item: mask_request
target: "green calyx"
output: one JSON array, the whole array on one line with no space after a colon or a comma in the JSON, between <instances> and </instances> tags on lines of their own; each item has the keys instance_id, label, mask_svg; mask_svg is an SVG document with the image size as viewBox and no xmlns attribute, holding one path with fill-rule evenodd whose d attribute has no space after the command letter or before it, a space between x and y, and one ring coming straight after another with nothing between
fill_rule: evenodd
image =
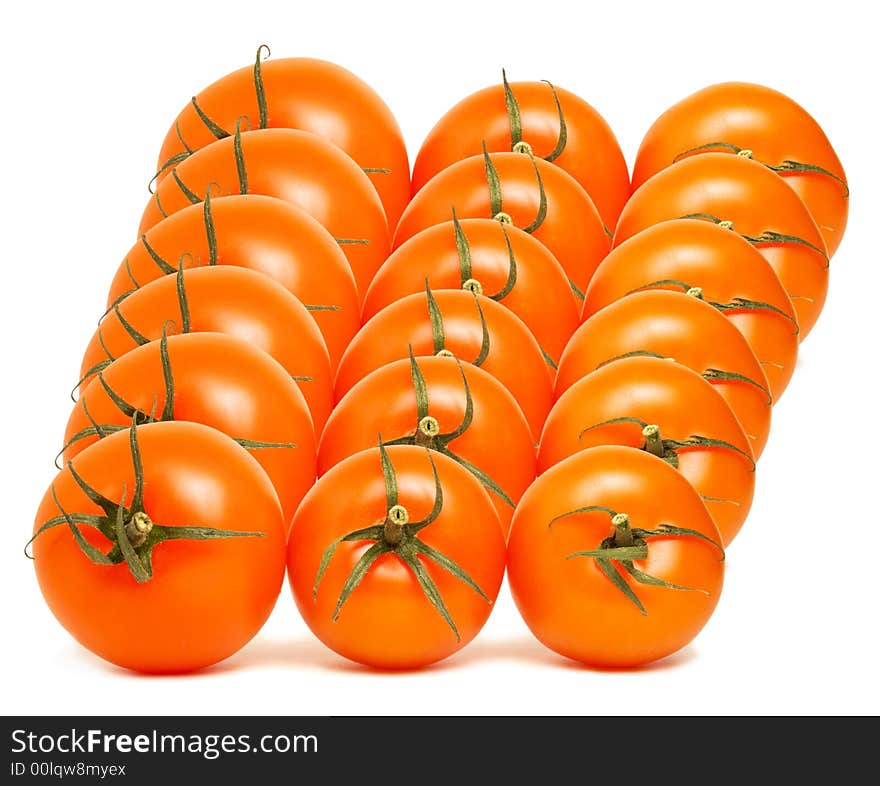
<instances>
[{"instance_id":1,"label":"green calyx","mask_svg":"<svg viewBox=\"0 0 880 786\"><path fill-rule=\"evenodd\" d=\"M606 513L610 518L614 533L601 541L597 549L574 552L565 559L584 558L593 559L600 570L628 600L632 602L643 616L649 614L626 577L638 584L661 587L671 590L706 592L674 584L653 576L636 567L634 561L647 559L649 554L649 541L654 538L696 538L710 543L720 551L723 559L724 551L721 545L699 531L664 524L653 530L632 527L629 516L625 513L619 513L604 506L590 505L558 515L549 522L548 528L559 520L574 515L593 512Z\"/></svg>"},{"instance_id":2,"label":"green calyx","mask_svg":"<svg viewBox=\"0 0 880 786\"><path fill-rule=\"evenodd\" d=\"M415 427L411 433L385 442L384 445L419 445L442 454L455 461L473 475L488 491L501 499L513 509L515 504L499 485L485 472L463 458L455 454L448 445L468 431L473 421L474 410L472 394L461 362L455 358L460 373L466 402L464 416L458 426L450 431L442 432L438 420L431 415L426 381L410 346L409 351L410 365L417 410Z\"/></svg>"},{"instance_id":3,"label":"green calyx","mask_svg":"<svg viewBox=\"0 0 880 786\"><path fill-rule=\"evenodd\" d=\"M751 472L755 470L755 463L753 457L746 451L726 441L700 435L691 435L685 440L665 439L661 437L660 430L656 424L650 424L638 418L626 416L622 416L591 425L581 430L578 435L579 442L587 432L604 427L622 424L632 424L642 428L641 434L643 441L642 449L662 459L675 468L679 469L679 452L683 450L712 449L720 449L732 451L745 459L749 464Z\"/></svg>"},{"instance_id":4,"label":"green calyx","mask_svg":"<svg viewBox=\"0 0 880 786\"><path fill-rule=\"evenodd\" d=\"M320 583L340 543L345 542L374 541L358 560L344 583L333 613L333 621L337 620L345 603L379 557L392 553L412 572L426 598L447 623L458 641L460 635L437 586L426 569L423 561L429 561L469 586L490 605L491 600L460 566L447 556L427 544L419 537L419 533L435 521L441 513L443 505L443 490L431 452L427 451L435 483L435 501L432 509L426 518L412 523L408 510L399 500L396 472L391 462L384 444L380 437L379 448L386 495L386 513L383 520L372 526L353 531L333 541L322 554L313 588L313 596L317 597Z\"/></svg>"},{"instance_id":5,"label":"green calyx","mask_svg":"<svg viewBox=\"0 0 880 786\"><path fill-rule=\"evenodd\" d=\"M474 276L470 244L462 228L454 207L452 212L456 246L459 262L461 288L478 295L483 295L497 302L502 301L513 289L517 280L517 264L508 233L504 222L500 222L508 254L509 267L507 279L502 289L492 295L484 291L482 284Z\"/></svg>"},{"instance_id":6,"label":"green calyx","mask_svg":"<svg viewBox=\"0 0 880 786\"><path fill-rule=\"evenodd\" d=\"M532 154L532 146L523 140L523 132L521 114L518 102L506 77L506 71L502 68L502 77L506 107L510 124L511 148L512 152L520 152ZM567 145L567 127L564 114L557 91L553 84L546 80L542 80L550 89L555 103L559 122L559 132L557 142L553 151L544 157L544 161L553 162L561 155Z\"/></svg>"},{"instance_id":7,"label":"green calyx","mask_svg":"<svg viewBox=\"0 0 880 786\"><path fill-rule=\"evenodd\" d=\"M70 513L63 508L53 486L50 493L60 514L43 523L25 547L25 554L30 557L28 547L45 532L57 526L66 525L83 553L94 565L113 566L124 562L137 583L145 583L153 577L152 550L160 543L171 540L185 540L198 541L244 537L264 537L262 532L243 532L196 526L167 527L154 522L145 510L143 497L144 475L137 435L138 425L134 417L129 432L130 453L135 477L135 488L130 505L126 505L126 491L124 486L120 502L114 502L100 493L78 474L72 461L67 463L67 468L76 483L88 498L102 509L103 514ZM93 527L111 544L106 553L87 540L81 531L80 526Z\"/></svg>"},{"instance_id":8,"label":"green calyx","mask_svg":"<svg viewBox=\"0 0 880 786\"><path fill-rule=\"evenodd\" d=\"M435 356L454 357L453 353L445 348L446 338L443 317L426 277L425 281L428 312L432 332L433 350ZM480 321L482 332L481 350L471 364L479 367L486 361L490 348L490 335L483 311L477 294L472 292Z\"/></svg>"},{"instance_id":9,"label":"green calyx","mask_svg":"<svg viewBox=\"0 0 880 786\"><path fill-rule=\"evenodd\" d=\"M500 179L498 173L487 149L485 141L483 141L482 147L487 184L489 191L491 217L503 223L513 223L510 215L503 210L503 200ZM548 204L542 177L535 159L529 150L528 154L533 166L539 193L539 206L535 219L527 226L521 228L529 234L536 232L542 225L546 217Z\"/></svg>"}]
</instances>

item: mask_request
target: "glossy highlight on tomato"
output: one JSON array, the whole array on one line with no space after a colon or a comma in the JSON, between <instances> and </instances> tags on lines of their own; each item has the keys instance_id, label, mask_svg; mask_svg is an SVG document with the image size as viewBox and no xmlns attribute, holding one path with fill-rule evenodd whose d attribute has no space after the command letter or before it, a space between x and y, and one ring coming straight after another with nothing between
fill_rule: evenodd
<instances>
[{"instance_id":1,"label":"glossy highlight on tomato","mask_svg":"<svg viewBox=\"0 0 880 786\"><path fill-rule=\"evenodd\" d=\"M228 437L207 426L183 421L140 425L133 440L131 428L106 437L83 451L56 476L37 510L31 547L40 589L54 616L82 646L117 666L148 673L180 673L206 667L233 655L259 631L275 604L284 574L285 530L279 500L265 472L248 452Z\"/></svg>"},{"instance_id":2,"label":"glossy highlight on tomato","mask_svg":"<svg viewBox=\"0 0 880 786\"><path fill-rule=\"evenodd\" d=\"M543 644L559 654L595 668L615 669L636 667L667 656L687 645L705 625L719 600L725 567L717 531L704 504L684 476L661 459L632 447L602 446L577 453L543 473L524 495L515 514L508 547L508 578L514 600L529 629Z\"/></svg>"},{"instance_id":3,"label":"glossy highlight on tomato","mask_svg":"<svg viewBox=\"0 0 880 786\"><path fill-rule=\"evenodd\" d=\"M447 657L471 641L486 621L499 591L505 567L505 541L495 509L486 491L472 475L452 459L418 446L399 445L362 451L342 461L321 477L305 498L294 519L288 544L288 577L298 609L311 630L327 646L344 657L375 668L408 669L422 667Z\"/></svg>"},{"instance_id":4,"label":"glossy highlight on tomato","mask_svg":"<svg viewBox=\"0 0 880 786\"><path fill-rule=\"evenodd\" d=\"M197 150L233 134L240 119L245 117L247 129L290 128L316 133L341 148L365 171L380 197L390 226L394 227L410 195L409 163L402 133L390 109L373 89L357 76L339 65L318 59L304 57L268 59L269 47L260 46L254 64L227 74L200 91L180 112L166 134L159 156L157 181L168 176L171 168Z\"/></svg>"}]
</instances>

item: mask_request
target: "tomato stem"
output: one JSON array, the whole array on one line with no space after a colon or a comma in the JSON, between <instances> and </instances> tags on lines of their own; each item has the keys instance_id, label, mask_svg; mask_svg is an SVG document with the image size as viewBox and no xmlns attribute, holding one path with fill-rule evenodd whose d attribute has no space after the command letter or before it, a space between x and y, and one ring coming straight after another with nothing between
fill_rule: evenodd
<instances>
[{"instance_id":1,"label":"tomato stem","mask_svg":"<svg viewBox=\"0 0 880 786\"><path fill-rule=\"evenodd\" d=\"M468 278L462 285L462 289L469 291L476 295L483 295L483 288L481 283L477 280L473 278Z\"/></svg>"},{"instance_id":2,"label":"tomato stem","mask_svg":"<svg viewBox=\"0 0 880 786\"><path fill-rule=\"evenodd\" d=\"M664 458L666 454L666 450L662 439L660 435L660 430L658 426L654 424L648 424L642 430L642 434L645 439L645 443L644 450L660 458Z\"/></svg>"},{"instance_id":3,"label":"tomato stem","mask_svg":"<svg viewBox=\"0 0 880 786\"><path fill-rule=\"evenodd\" d=\"M409 515L408 510L403 506L398 504L393 506L389 509L384 522L383 531L383 538L389 545L394 546L398 545L403 539L405 525L409 522Z\"/></svg>"},{"instance_id":4,"label":"tomato stem","mask_svg":"<svg viewBox=\"0 0 880 786\"><path fill-rule=\"evenodd\" d=\"M694 297L700 300L704 300L703 290L700 286L695 286L688 289L685 294L689 296Z\"/></svg>"},{"instance_id":5,"label":"tomato stem","mask_svg":"<svg viewBox=\"0 0 880 786\"><path fill-rule=\"evenodd\" d=\"M616 547L629 547L633 545L634 540L629 518L626 513L617 513L612 518L612 524L615 528L614 543Z\"/></svg>"},{"instance_id":6,"label":"tomato stem","mask_svg":"<svg viewBox=\"0 0 880 786\"><path fill-rule=\"evenodd\" d=\"M137 548L142 545L153 528L153 522L144 511L136 511L125 526L125 533L133 547Z\"/></svg>"}]
</instances>

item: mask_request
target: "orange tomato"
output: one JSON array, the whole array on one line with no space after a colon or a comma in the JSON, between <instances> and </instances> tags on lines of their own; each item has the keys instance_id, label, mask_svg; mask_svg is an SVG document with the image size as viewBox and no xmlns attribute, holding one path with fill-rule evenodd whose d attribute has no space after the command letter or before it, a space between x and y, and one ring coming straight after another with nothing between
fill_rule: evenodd
<instances>
[{"instance_id":1,"label":"orange tomato","mask_svg":"<svg viewBox=\"0 0 880 786\"><path fill-rule=\"evenodd\" d=\"M355 337L340 362L335 382L335 393L337 402L360 380L383 365L407 357L410 351L417 357L448 354L479 367L499 380L513 396L526 418L536 444L552 399L552 382L551 371L535 339L520 319L493 300L463 290L443 290L433 293L429 292L407 296L382 310L366 323Z\"/></svg>"},{"instance_id":2,"label":"orange tomato","mask_svg":"<svg viewBox=\"0 0 880 786\"><path fill-rule=\"evenodd\" d=\"M389 232L383 207L367 175L340 149L325 139L309 132L277 128L243 132L217 141L203 148L176 165L156 189L144 212L139 229L140 236L164 218L188 206L203 201L210 188L212 197L240 194L259 194L283 199L303 209L322 224L340 244L349 263L362 296L373 276L389 253Z\"/></svg>"},{"instance_id":3,"label":"orange tomato","mask_svg":"<svg viewBox=\"0 0 880 786\"><path fill-rule=\"evenodd\" d=\"M707 153L687 158L660 172L639 187L623 210L614 237L615 246L642 230L663 220L690 217L720 223L745 237L767 258L793 302L797 314L801 341L810 332L822 309L828 288L828 258L823 238L807 208L798 196L779 175L753 160L721 153Z\"/></svg>"},{"instance_id":4,"label":"orange tomato","mask_svg":"<svg viewBox=\"0 0 880 786\"><path fill-rule=\"evenodd\" d=\"M416 444L436 450L456 460L476 477L489 492L506 535L516 502L536 476L535 446L527 421L512 396L502 384L482 369L444 357L411 358L387 364L369 374L352 387L335 407L324 429L318 452L318 472L323 474L352 454L375 445L380 434L385 444Z\"/></svg>"},{"instance_id":5,"label":"orange tomato","mask_svg":"<svg viewBox=\"0 0 880 786\"><path fill-rule=\"evenodd\" d=\"M341 462L320 478L295 515L289 538L288 577L296 603L310 629L329 647L346 658L377 668L406 669L421 667L449 656L473 639L487 619L499 590L505 567L505 540L493 505L480 483L454 460L419 447L402 445L362 451Z\"/></svg>"},{"instance_id":6,"label":"orange tomato","mask_svg":"<svg viewBox=\"0 0 880 786\"><path fill-rule=\"evenodd\" d=\"M212 199L184 208L150 228L130 250L116 272L108 297L108 308L133 290L184 266L236 265L263 273L278 282L305 304L324 337L334 371L345 348L360 326L359 299L353 275L343 252L330 234L310 215L286 201L258 195L243 195Z\"/></svg>"},{"instance_id":7,"label":"orange tomato","mask_svg":"<svg viewBox=\"0 0 880 786\"><path fill-rule=\"evenodd\" d=\"M434 126L423 143L415 162L413 174L413 194L436 174L456 162L480 153L483 141L490 152L513 152L527 145L534 154L568 172L590 195L606 226L613 229L622 208L630 194L629 174L621 149L609 125L591 105L573 93L544 81L518 82L508 83L505 76L503 84L486 88L470 95L451 108Z\"/></svg>"},{"instance_id":8,"label":"orange tomato","mask_svg":"<svg viewBox=\"0 0 880 786\"><path fill-rule=\"evenodd\" d=\"M849 191L843 166L821 127L801 106L782 93L757 84L731 82L713 85L690 95L663 113L648 131L640 146L633 173L633 186L637 187L658 171L685 157L707 151L731 153L754 159L781 175L803 200L818 224L830 255L834 254L844 234L848 213Z\"/></svg>"},{"instance_id":9,"label":"orange tomato","mask_svg":"<svg viewBox=\"0 0 880 786\"><path fill-rule=\"evenodd\" d=\"M688 644L706 624L717 603L723 583L724 562L717 531L701 499L685 477L661 459L631 447L603 446L579 452L543 473L523 496L513 520L508 549L508 579L514 600L529 629L544 645L562 655L598 668L631 668L668 656Z\"/></svg>"},{"instance_id":10,"label":"orange tomato","mask_svg":"<svg viewBox=\"0 0 880 786\"><path fill-rule=\"evenodd\" d=\"M233 134L239 118L245 117L249 128L293 128L318 134L341 148L366 172L382 201L390 226L394 227L410 196L409 162L401 131L390 109L372 88L348 70L327 61L302 57L262 61L263 52L269 53L268 47L260 46L254 64L229 73L199 92L180 112L166 135L159 155L158 180L162 180L174 165L188 157L192 152Z\"/></svg>"},{"instance_id":11,"label":"orange tomato","mask_svg":"<svg viewBox=\"0 0 880 786\"><path fill-rule=\"evenodd\" d=\"M64 459L68 462L93 443L129 426L134 416L139 423L158 421L190 421L210 426L230 436L251 453L270 478L281 503L285 523L289 523L299 503L316 478L316 440L311 416L302 393L284 368L264 352L235 337L217 333L192 333L165 337L131 350L105 368L82 392L66 425Z\"/></svg>"},{"instance_id":12,"label":"orange tomato","mask_svg":"<svg viewBox=\"0 0 880 786\"><path fill-rule=\"evenodd\" d=\"M604 365L632 355L644 355L671 359L695 371L714 386L737 416L751 444L754 457L759 457L766 443L770 428L772 400L764 370L742 333L716 309L695 297L676 292L657 290L635 293L612 303L587 319L575 333L561 358L556 378L555 394L557 399L578 380Z\"/></svg>"},{"instance_id":13,"label":"orange tomato","mask_svg":"<svg viewBox=\"0 0 880 786\"><path fill-rule=\"evenodd\" d=\"M615 248L597 269L586 294L582 315L588 317L610 303L640 289L669 289L690 292L710 303L729 318L745 336L764 368L774 401L778 401L795 370L798 352L798 328L794 307L779 279L764 257L750 244L735 233L706 222L686 220L673 220L659 223L635 235Z\"/></svg>"},{"instance_id":14,"label":"orange tomato","mask_svg":"<svg viewBox=\"0 0 880 786\"><path fill-rule=\"evenodd\" d=\"M577 452L599 445L617 444L644 450L662 459L681 472L703 499L726 546L730 543L743 525L751 506L755 484L754 461L750 444L735 414L714 387L695 372L680 364L650 357L631 357L603 366L577 381L556 401L545 423L538 454L538 472L542 473Z\"/></svg>"},{"instance_id":15,"label":"orange tomato","mask_svg":"<svg viewBox=\"0 0 880 786\"><path fill-rule=\"evenodd\" d=\"M113 434L89 447L56 476L37 509L32 547L37 578L44 598L58 621L81 645L113 664L140 672L167 673L191 671L220 661L238 651L259 631L276 602L284 573L285 529L278 498L265 472L247 451L217 430L193 422L151 423Z\"/></svg>"},{"instance_id":16,"label":"orange tomato","mask_svg":"<svg viewBox=\"0 0 880 786\"><path fill-rule=\"evenodd\" d=\"M610 240L595 206L586 191L562 169L530 154L509 152L476 155L453 164L435 176L415 195L403 214L394 235L393 247L397 248L414 235L431 226L451 220L454 209L459 218L496 218L524 230L539 240L553 253L568 277L572 288L580 298L595 268L610 249Z\"/></svg>"},{"instance_id":17,"label":"orange tomato","mask_svg":"<svg viewBox=\"0 0 880 786\"><path fill-rule=\"evenodd\" d=\"M179 270L176 276L165 276L141 287L107 313L89 343L82 362L80 386L87 384L98 371L120 356L149 341L159 339L166 328L169 334L182 333L217 332L236 336L274 357L296 381L306 400L318 435L332 406L333 394L329 356L318 328L303 305L283 287L266 276L243 268L226 266Z\"/></svg>"},{"instance_id":18,"label":"orange tomato","mask_svg":"<svg viewBox=\"0 0 880 786\"><path fill-rule=\"evenodd\" d=\"M521 230L490 219L457 220L436 225L416 234L391 254L374 278L364 299L363 316L365 321L401 297L423 291L426 283L435 291L443 289L466 289L490 297L515 313L528 327L545 353L555 364L579 321L579 302L572 293L565 274L556 259L541 243Z\"/></svg>"}]
</instances>

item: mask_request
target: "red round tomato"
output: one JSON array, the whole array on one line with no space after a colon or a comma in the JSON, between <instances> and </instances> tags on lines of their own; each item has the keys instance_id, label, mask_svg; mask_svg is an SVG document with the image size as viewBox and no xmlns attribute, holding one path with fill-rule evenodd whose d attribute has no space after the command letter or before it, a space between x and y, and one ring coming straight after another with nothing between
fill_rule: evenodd
<instances>
[{"instance_id":1,"label":"red round tomato","mask_svg":"<svg viewBox=\"0 0 880 786\"><path fill-rule=\"evenodd\" d=\"M441 290L435 293L429 290L425 293L405 297L377 313L357 334L340 362L335 383L335 393L337 402L362 378L387 363L407 357L411 351L417 357L449 354L463 361L480 367L500 381L514 397L528 421L534 440L538 440L544 420L552 402L552 370L545 360L535 339L519 318L493 300L463 290Z\"/></svg>"},{"instance_id":2,"label":"red round tomato","mask_svg":"<svg viewBox=\"0 0 880 786\"><path fill-rule=\"evenodd\" d=\"M588 317L610 303L635 291L647 289L671 289L690 293L707 301L728 317L745 336L764 368L774 401L778 401L795 370L798 352L798 325L794 307L778 277L764 257L750 244L735 233L706 222L687 220L663 221L638 233L615 248L602 263L591 281L584 301L583 316Z\"/></svg>"},{"instance_id":3,"label":"red round tomato","mask_svg":"<svg viewBox=\"0 0 880 786\"><path fill-rule=\"evenodd\" d=\"M382 201L390 226L394 227L410 196L409 162L401 131L391 111L374 90L348 70L327 61L301 57L262 61L262 55L269 48L261 45L254 64L229 73L199 92L180 112L166 135L159 156L157 180L161 181L173 167L197 150L233 134L240 118L246 117L248 128L294 128L318 134L341 148L366 172Z\"/></svg>"},{"instance_id":4,"label":"red round tomato","mask_svg":"<svg viewBox=\"0 0 880 786\"><path fill-rule=\"evenodd\" d=\"M509 309L523 321L532 333L546 356L556 364L565 345L579 323L579 303L570 288L565 273L546 247L523 231L490 219L458 219L423 230L411 238L391 254L374 278L364 299L363 318L367 321L379 311L404 296L424 291L426 283L434 291L445 289L464 289L487 296Z\"/></svg>"},{"instance_id":5,"label":"red round tomato","mask_svg":"<svg viewBox=\"0 0 880 786\"><path fill-rule=\"evenodd\" d=\"M321 475L352 454L375 445L380 435L386 445L415 444L438 451L455 460L473 474L489 492L506 535L517 501L536 475L534 442L527 421L512 396L502 384L482 369L445 357L410 358L387 364L367 375L342 397L328 420L321 439L318 456L318 470Z\"/></svg>"},{"instance_id":6,"label":"red round tomato","mask_svg":"<svg viewBox=\"0 0 880 786\"><path fill-rule=\"evenodd\" d=\"M283 287L264 275L239 267L217 266L178 271L176 276L165 276L142 287L124 299L105 315L86 349L81 368L81 385L87 384L96 373L127 352L150 341L159 339L165 330L170 334L181 333L218 332L235 336L274 357L296 381L309 407L318 435L332 406L333 394L329 356L318 328L303 305Z\"/></svg>"},{"instance_id":7,"label":"red round tomato","mask_svg":"<svg viewBox=\"0 0 880 786\"><path fill-rule=\"evenodd\" d=\"M592 273L610 249L610 240L595 206L586 191L561 168L528 154L512 152L477 155L451 165L431 179L414 197L402 215L394 236L394 249L427 227L452 220L454 210L459 218L492 218L509 223L533 235L553 253L568 277L573 290L581 297Z\"/></svg>"},{"instance_id":8,"label":"red round tomato","mask_svg":"<svg viewBox=\"0 0 880 786\"><path fill-rule=\"evenodd\" d=\"M211 665L235 653L259 631L276 602L284 573L285 528L278 498L265 472L247 451L217 430L193 422L150 423L110 435L84 450L56 476L37 510L32 546L37 578L47 605L61 624L80 644L111 663L140 672L168 673L189 671Z\"/></svg>"},{"instance_id":9,"label":"red round tomato","mask_svg":"<svg viewBox=\"0 0 880 786\"><path fill-rule=\"evenodd\" d=\"M538 454L538 471L542 473L574 453L599 445L618 444L641 449L659 457L681 472L703 499L726 546L731 542L744 523L751 507L755 482L755 465L750 444L735 414L714 387L697 373L678 363L650 357L630 357L601 367L576 382L554 404L545 423Z\"/></svg>"},{"instance_id":10,"label":"red round tomato","mask_svg":"<svg viewBox=\"0 0 880 786\"><path fill-rule=\"evenodd\" d=\"M508 548L508 579L515 603L532 633L546 646L564 656L599 668L631 668L668 656L688 644L704 626L716 606L722 586L724 563L717 530L701 499L685 477L661 459L631 447L603 446L577 453L543 473L524 495L514 516Z\"/></svg>"},{"instance_id":11,"label":"red round tomato","mask_svg":"<svg viewBox=\"0 0 880 786\"><path fill-rule=\"evenodd\" d=\"M304 398L295 382L280 364L264 352L235 337L217 333L192 333L162 338L140 346L111 363L83 391L70 416L65 433L64 461L69 461L93 443L131 425L133 416L140 423L159 421L191 421L210 426L230 436L251 453L270 478L281 502L285 523L289 523L301 499L316 478L316 440L311 416Z\"/></svg>"},{"instance_id":12,"label":"red round tomato","mask_svg":"<svg viewBox=\"0 0 880 786\"><path fill-rule=\"evenodd\" d=\"M389 233L384 210L375 189L366 174L341 149L319 136L305 131L278 128L243 132L219 140L196 152L172 168L170 174L157 187L143 214L139 230L140 236L164 218L190 205L203 201L210 190L211 196L255 194L281 198L303 209L322 224L340 244L347 258L362 296L373 276L389 253Z\"/></svg>"},{"instance_id":13,"label":"red round tomato","mask_svg":"<svg viewBox=\"0 0 880 786\"><path fill-rule=\"evenodd\" d=\"M505 76L503 84L483 89L465 98L448 111L430 131L418 154L413 170L413 194L436 174L456 162L480 153L482 143L491 152L515 152L527 147L535 155L564 169L589 193L606 226L612 230L622 208L630 194L629 176L623 154L611 128L593 107L575 94L544 81L518 82L508 83Z\"/></svg>"},{"instance_id":14,"label":"red round tomato","mask_svg":"<svg viewBox=\"0 0 880 786\"><path fill-rule=\"evenodd\" d=\"M644 229L664 220L689 217L718 223L733 230L747 239L767 258L793 302L797 314L801 341L809 333L822 310L828 287L828 257L823 238L813 218L799 197L780 176L753 160L721 153L708 153L687 158L660 172L639 187L623 210L614 237L615 246Z\"/></svg>"},{"instance_id":15,"label":"red round tomato","mask_svg":"<svg viewBox=\"0 0 880 786\"><path fill-rule=\"evenodd\" d=\"M781 175L806 204L821 231L830 255L834 254L844 234L848 212L849 190L842 165L824 132L813 118L799 105L784 94L757 84L729 82L710 86L690 95L663 113L648 131L639 149L633 175L633 185L637 187L655 173L686 157L704 152L726 152L754 159Z\"/></svg>"},{"instance_id":16,"label":"red round tomato","mask_svg":"<svg viewBox=\"0 0 880 786\"><path fill-rule=\"evenodd\" d=\"M557 374L555 392L557 399L578 380L605 365L630 356L645 356L671 359L695 371L714 386L737 416L751 444L754 457L759 457L766 443L770 428L772 399L763 369L745 338L734 325L715 308L700 299L677 292L658 290L639 292L615 301L588 318L575 333L562 356Z\"/></svg>"},{"instance_id":17,"label":"red round tomato","mask_svg":"<svg viewBox=\"0 0 880 786\"><path fill-rule=\"evenodd\" d=\"M374 667L391 669L418 668L449 656L473 639L487 619L499 590L505 567L505 541L495 510L485 490L469 472L446 456L419 447L402 445L362 451L344 460L326 473L306 496L293 521L288 546L288 576L297 606L311 630L329 647L344 657Z\"/></svg>"},{"instance_id":18,"label":"red round tomato","mask_svg":"<svg viewBox=\"0 0 880 786\"><path fill-rule=\"evenodd\" d=\"M283 286L305 304L324 337L334 371L345 348L360 327L359 298L351 269L340 247L326 229L306 212L283 200L257 195L206 198L203 203L187 207L161 221L143 235L130 250L116 272L108 297L108 308L132 291L164 275L176 272L181 264L187 269L196 266L229 265L243 267L265 274Z\"/></svg>"}]
</instances>

